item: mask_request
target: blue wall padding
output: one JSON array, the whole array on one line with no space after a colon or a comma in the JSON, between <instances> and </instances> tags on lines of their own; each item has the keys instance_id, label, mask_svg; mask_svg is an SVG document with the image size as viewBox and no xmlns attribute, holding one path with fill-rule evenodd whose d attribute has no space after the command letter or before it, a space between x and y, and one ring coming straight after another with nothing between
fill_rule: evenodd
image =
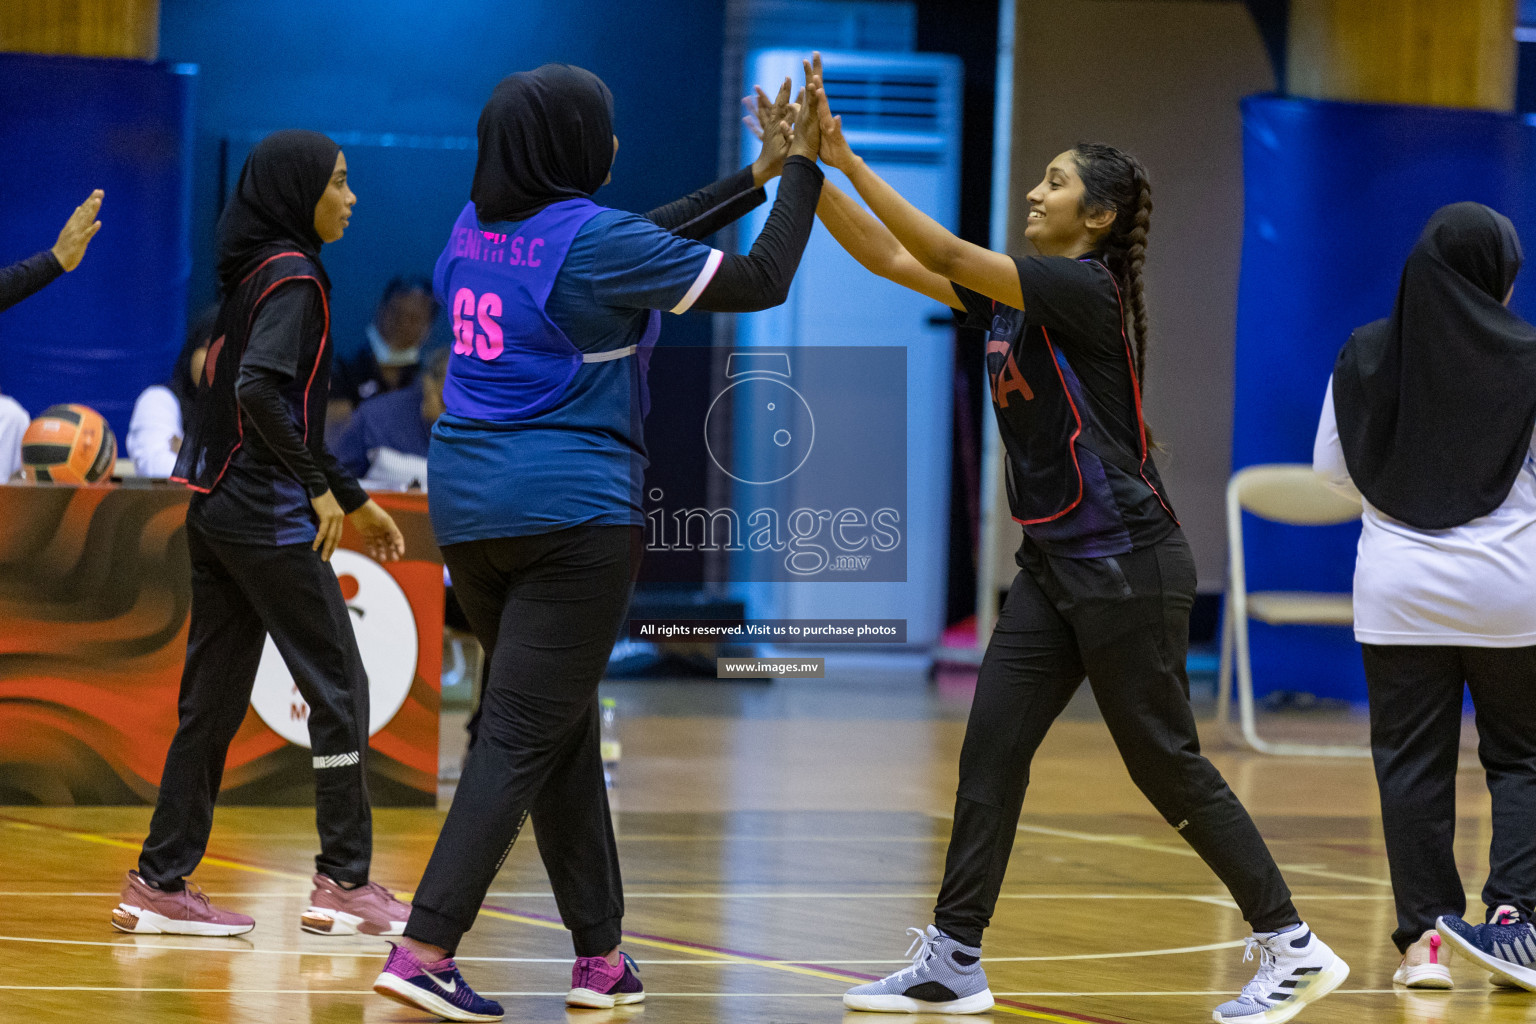
<instances>
[{"instance_id":1,"label":"blue wall padding","mask_svg":"<svg viewBox=\"0 0 1536 1024\"><path fill-rule=\"evenodd\" d=\"M36 415L54 402L82 402L106 416L122 444L133 402L143 388L166 378L184 337L188 258L193 68L135 61L0 54L0 193L6 204L0 219L0 261L10 263L52 246L64 221L94 187L106 190L101 227L80 267L31 298L0 315L0 388Z\"/></svg>"},{"instance_id":2,"label":"blue wall padding","mask_svg":"<svg viewBox=\"0 0 1536 1024\"><path fill-rule=\"evenodd\" d=\"M1336 355L1355 327L1390 313L1404 260L1430 214L1441 205L1466 199L1485 203L1512 217L1530 253L1536 244L1536 197L1529 196L1536 131L1514 116L1486 112L1254 96L1243 100L1245 219L1237 325L1233 470L1265 462L1309 462L1323 396ZM1365 690L1358 648L1349 629L1266 628L1253 624L1252 655L1256 691L1304 690L1323 695L1363 701ZM1247 517L1244 533L1249 589L1350 589L1359 524L1324 529L1277 526ZM1529 318L1536 309L1536 283L1518 282L1513 307Z\"/></svg>"},{"instance_id":3,"label":"blue wall padding","mask_svg":"<svg viewBox=\"0 0 1536 1024\"><path fill-rule=\"evenodd\" d=\"M642 212L691 191L718 177L721 73L725 4L719 0L519 0L515 2L423 3L418 0L262 0L199 0L161 4L161 54L199 65L192 234L194 307L214 298L214 226L219 210L220 144L228 143L225 188L232 188L245 154L256 139L277 128L306 128L333 133L342 139L359 202L348 235L323 253L333 284L333 334L339 353L361 349L383 285L397 273L429 273L469 192L478 117L495 84L508 74L552 61L579 64L601 75L613 93L619 151L611 182L595 196L600 204ZM706 314L669 318L662 344L710 344L712 323ZM346 136L394 136L392 146L349 145ZM436 146L456 139L468 143L461 151ZM411 136L427 136L425 149L412 145Z\"/></svg>"}]
</instances>

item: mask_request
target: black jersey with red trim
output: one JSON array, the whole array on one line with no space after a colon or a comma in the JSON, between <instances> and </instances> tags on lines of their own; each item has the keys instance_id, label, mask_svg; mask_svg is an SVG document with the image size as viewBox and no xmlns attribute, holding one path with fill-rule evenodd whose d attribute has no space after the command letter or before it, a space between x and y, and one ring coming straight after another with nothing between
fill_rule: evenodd
<instances>
[{"instance_id":1,"label":"black jersey with red trim","mask_svg":"<svg viewBox=\"0 0 1536 1024\"><path fill-rule=\"evenodd\" d=\"M222 303L186 435L172 476L198 491L189 510L208 534L233 542L287 544L313 541L316 519L306 487L255 429L239 403L235 387L242 363L263 367L288 378L282 392L287 410L315 461L325 461L324 432L331 365L328 295L324 277L302 252L273 255L237 285Z\"/></svg>"},{"instance_id":2,"label":"black jersey with red trim","mask_svg":"<svg viewBox=\"0 0 1536 1024\"><path fill-rule=\"evenodd\" d=\"M1125 553L1163 540L1178 524L1147 446L1119 284L1095 254L1078 259L1062 257L1015 257L1025 309L1015 309L956 284L953 288L966 309L961 323L988 330L986 365L994 411L1005 447L1008 496L1013 517L1042 551L1067 557L1099 557Z\"/></svg>"}]
</instances>

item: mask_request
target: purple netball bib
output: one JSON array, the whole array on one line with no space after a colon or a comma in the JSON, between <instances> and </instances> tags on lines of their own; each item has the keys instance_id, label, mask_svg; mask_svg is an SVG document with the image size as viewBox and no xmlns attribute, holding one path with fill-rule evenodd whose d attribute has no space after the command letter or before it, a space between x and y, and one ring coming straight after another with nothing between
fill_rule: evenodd
<instances>
[{"instance_id":1,"label":"purple netball bib","mask_svg":"<svg viewBox=\"0 0 1536 1024\"><path fill-rule=\"evenodd\" d=\"M525 419L557 405L583 364L583 354L547 316L545 306L557 276L580 229L604 208L580 198L553 204L523 223L515 234L508 235L481 229L472 202L463 209L435 269L435 284L452 317L454 344L448 365L443 398L447 413L467 418L498 422Z\"/></svg>"}]
</instances>

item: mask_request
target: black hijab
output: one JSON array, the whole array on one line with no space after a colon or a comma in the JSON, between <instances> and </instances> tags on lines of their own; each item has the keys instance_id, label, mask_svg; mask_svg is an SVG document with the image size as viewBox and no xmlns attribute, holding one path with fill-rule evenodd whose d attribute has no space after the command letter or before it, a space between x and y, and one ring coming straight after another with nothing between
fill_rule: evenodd
<instances>
[{"instance_id":1,"label":"black hijab","mask_svg":"<svg viewBox=\"0 0 1536 1024\"><path fill-rule=\"evenodd\" d=\"M314 211L332 176L340 147L325 135L307 130L282 130L264 137L248 154L234 192L219 219L217 271L222 289L226 294L266 257L285 250L301 250L315 265L323 282L329 283L318 255L323 244L314 227Z\"/></svg>"},{"instance_id":2,"label":"black hijab","mask_svg":"<svg viewBox=\"0 0 1536 1024\"><path fill-rule=\"evenodd\" d=\"M1420 529L1449 529L1491 512L1505 501L1529 450L1536 421L1536 328L1503 306L1523 259L1518 237L1509 219L1481 204L1465 202L1443 207L1432 216L1407 259L1391 317L1358 328L1341 351L1334 370L1333 394L1340 438L1349 474L1367 501L1386 514Z\"/></svg>"},{"instance_id":3,"label":"black hijab","mask_svg":"<svg viewBox=\"0 0 1536 1024\"><path fill-rule=\"evenodd\" d=\"M488 222L526 219L551 204L569 198L590 196L606 181L613 158L612 95L599 77L583 68L562 64L547 64L535 70L511 74L497 85L478 122L478 157L471 193L479 221Z\"/></svg>"}]
</instances>

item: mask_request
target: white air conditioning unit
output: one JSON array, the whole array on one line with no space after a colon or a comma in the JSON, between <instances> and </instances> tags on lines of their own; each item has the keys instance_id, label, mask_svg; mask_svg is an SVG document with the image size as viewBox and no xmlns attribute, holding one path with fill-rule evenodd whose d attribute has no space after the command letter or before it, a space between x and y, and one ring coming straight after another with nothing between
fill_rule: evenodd
<instances>
[{"instance_id":1,"label":"white air conditioning unit","mask_svg":"<svg viewBox=\"0 0 1536 1024\"><path fill-rule=\"evenodd\" d=\"M948 308L865 271L817 224L786 303L772 310L737 317L735 349L781 350L826 368L838 360L816 360L816 349L872 348L868 373L850 374L838 394L830 397L822 380L815 429L816 452L801 471L780 480L765 470L736 474L731 501L745 523L754 510L771 504L786 512L804 508L839 514L820 498L830 473L858 475L866 461L890 480L888 452L905 447L894 468L906 476L899 535L905 547L905 580L858 583L857 571L763 583L762 554L748 550L733 557L733 591L754 619L904 619L907 647L934 647L942 634L946 593L952 425L953 337ZM824 52L825 87L852 146L881 176L917 206L954 231L958 216L962 67L958 58L942 54ZM732 437L739 464L764 467L783 460L787 436L747 403L736 405ZM759 83L772 95L787 74L800 83L802 50L766 49L747 53L743 96ZM877 438L832 430L837 422L857 424L859 402L884 403L865 411L897 427ZM745 252L765 222L771 203L745 217L739 237ZM758 142L743 131L742 163L754 159ZM790 367L787 385L794 386L816 367ZM827 168L827 180L857 196L842 174ZM886 408L901 401L902 366L905 371L904 410ZM870 458L860 460L856 446L865 445Z\"/></svg>"}]
</instances>

